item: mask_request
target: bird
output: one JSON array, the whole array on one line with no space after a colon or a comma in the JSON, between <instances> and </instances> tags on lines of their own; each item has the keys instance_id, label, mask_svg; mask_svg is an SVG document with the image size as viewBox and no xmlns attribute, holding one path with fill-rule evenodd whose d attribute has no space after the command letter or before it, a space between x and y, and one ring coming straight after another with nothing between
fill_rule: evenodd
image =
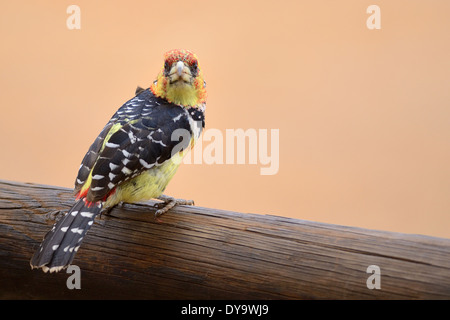
<instances>
[{"instance_id":1,"label":"bird","mask_svg":"<svg viewBox=\"0 0 450 320\"><path fill-rule=\"evenodd\" d=\"M195 144L200 137L205 125L206 93L206 83L199 65L197 55L190 50L176 49L164 53L164 63L156 78L147 89L137 87L134 97L123 104L114 114L91 145L81 162L75 182L74 192L75 200L73 205L45 236L30 261L31 269L39 268L46 272L57 272L66 268L71 264L85 236L99 214L107 212L120 203L132 203L152 199L162 200L162 207L154 213L158 217L177 205L194 205L192 200L177 199L162 193L176 172L183 157Z\"/></svg>"}]
</instances>

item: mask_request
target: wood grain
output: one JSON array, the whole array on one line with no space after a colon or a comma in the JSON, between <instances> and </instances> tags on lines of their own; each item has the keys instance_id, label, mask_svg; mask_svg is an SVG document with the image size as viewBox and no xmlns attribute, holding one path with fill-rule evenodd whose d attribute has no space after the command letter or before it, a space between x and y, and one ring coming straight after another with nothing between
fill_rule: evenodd
<instances>
[{"instance_id":1,"label":"wood grain","mask_svg":"<svg viewBox=\"0 0 450 320\"><path fill-rule=\"evenodd\" d=\"M30 270L29 260L45 234L54 222L50 213L56 210L68 210L73 201L72 191L65 188L0 180L0 299L67 299L71 298L82 299L450 299L450 240L426 236L396 233L333 225L269 215L240 213L200 207L178 206L162 217L162 222L155 222L153 202L117 207L97 221L89 232L73 263L81 268L81 290L67 288L66 281L70 275L64 271L57 274L45 274L39 270ZM370 275L366 271L369 265L378 265L381 271L381 289L367 289L366 281Z\"/></svg>"}]
</instances>

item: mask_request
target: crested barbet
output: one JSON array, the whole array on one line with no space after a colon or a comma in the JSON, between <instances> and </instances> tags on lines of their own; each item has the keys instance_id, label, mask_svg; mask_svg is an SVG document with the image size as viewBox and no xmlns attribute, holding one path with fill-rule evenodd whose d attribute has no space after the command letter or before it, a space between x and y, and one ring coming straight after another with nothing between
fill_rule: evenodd
<instances>
[{"instance_id":1,"label":"crested barbet","mask_svg":"<svg viewBox=\"0 0 450 320\"><path fill-rule=\"evenodd\" d=\"M166 187L178 168L182 158L198 139L205 124L206 86L196 55L188 50L171 50L164 55L164 64L155 81L146 89L138 87L135 97L125 103L112 117L95 140L82 160L75 183L76 200L72 207L53 227L45 236L30 262L31 268L42 268L44 272L57 272L70 265L83 240L98 214L109 210L121 202L130 203L152 199L162 200L163 207L156 211L157 216L161 215L177 204L192 205L193 201L173 198L163 194Z\"/></svg>"}]
</instances>

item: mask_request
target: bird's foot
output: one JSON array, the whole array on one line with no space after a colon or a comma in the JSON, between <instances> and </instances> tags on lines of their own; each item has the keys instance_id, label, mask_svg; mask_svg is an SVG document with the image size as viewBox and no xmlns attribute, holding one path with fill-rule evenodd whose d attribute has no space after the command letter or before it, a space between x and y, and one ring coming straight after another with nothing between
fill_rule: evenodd
<instances>
[{"instance_id":1,"label":"bird's foot","mask_svg":"<svg viewBox=\"0 0 450 320\"><path fill-rule=\"evenodd\" d=\"M158 203L154 206L159 208L155 213L155 219L159 221L159 217L168 211L172 208L177 205L194 205L194 201L192 200L179 199L175 198L166 195L162 195L157 198L157 199L163 201L163 203Z\"/></svg>"},{"instance_id":2,"label":"bird's foot","mask_svg":"<svg viewBox=\"0 0 450 320\"><path fill-rule=\"evenodd\" d=\"M111 216L111 212L114 208L119 207L119 208L123 207L123 202L121 202L117 204L116 205L105 208L104 209L103 207L98 216L98 219L95 219L94 223L97 224L104 226L105 226L106 218L110 216Z\"/></svg>"},{"instance_id":3,"label":"bird's foot","mask_svg":"<svg viewBox=\"0 0 450 320\"><path fill-rule=\"evenodd\" d=\"M102 219L104 215L105 217L110 215L112 210L117 207L119 208L123 207L123 202L119 202L119 203L113 206L110 206L106 208L102 208L101 212L100 210L99 218Z\"/></svg>"},{"instance_id":4,"label":"bird's foot","mask_svg":"<svg viewBox=\"0 0 450 320\"><path fill-rule=\"evenodd\" d=\"M50 220L52 221L59 220L62 215L63 217L66 213L66 211L59 210L55 210L47 213L45 215L46 220Z\"/></svg>"}]
</instances>

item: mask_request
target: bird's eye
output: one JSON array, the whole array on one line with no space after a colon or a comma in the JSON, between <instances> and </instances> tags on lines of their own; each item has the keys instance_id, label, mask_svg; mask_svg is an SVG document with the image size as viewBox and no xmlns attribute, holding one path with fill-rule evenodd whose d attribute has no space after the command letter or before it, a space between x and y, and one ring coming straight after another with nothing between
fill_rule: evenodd
<instances>
[{"instance_id":1,"label":"bird's eye","mask_svg":"<svg viewBox=\"0 0 450 320\"><path fill-rule=\"evenodd\" d=\"M196 70L198 66L198 62L196 61L195 60L192 64L192 68L195 70Z\"/></svg>"},{"instance_id":2,"label":"bird's eye","mask_svg":"<svg viewBox=\"0 0 450 320\"><path fill-rule=\"evenodd\" d=\"M166 60L164 65L165 71L167 71L168 72L170 68L170 63Z\"/></svg>"}]
</instances>

